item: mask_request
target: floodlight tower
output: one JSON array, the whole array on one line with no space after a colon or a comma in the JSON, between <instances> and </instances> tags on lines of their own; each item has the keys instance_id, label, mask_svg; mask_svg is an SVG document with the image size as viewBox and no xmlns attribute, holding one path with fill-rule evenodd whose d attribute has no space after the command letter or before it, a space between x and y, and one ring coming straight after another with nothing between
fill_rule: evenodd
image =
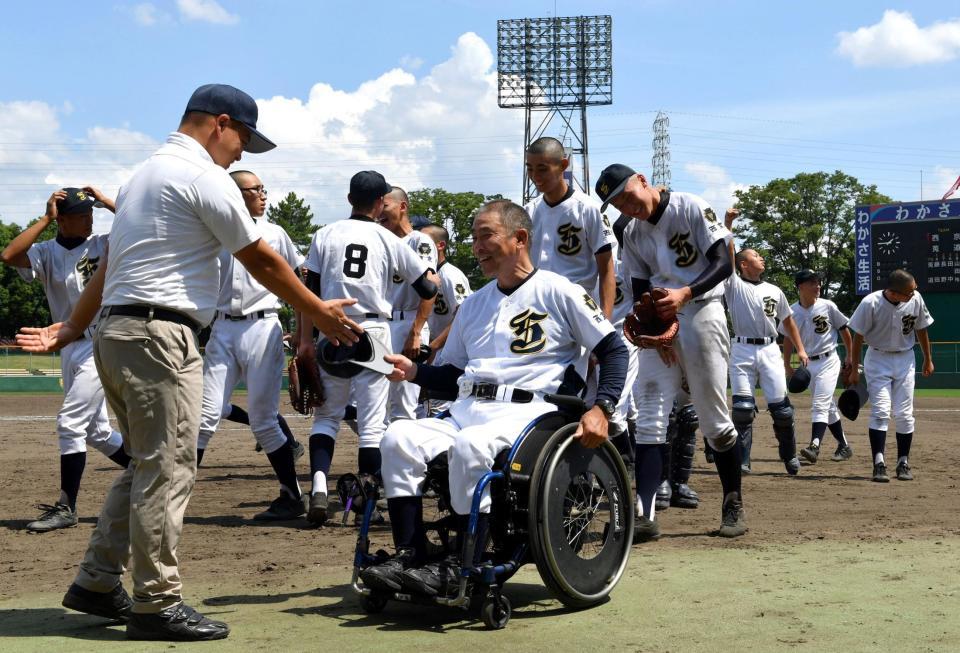
<instances>
[{"instance_id":1,"label":"floodlight tower","mask_svg":"<svg viewBox=\"0 0 960 653\"><path fill-rule=\"evenodd\" d=\"M545 135L555 136L573 153L574 172L573 179L583 192L590 194L589 159L587 132L587 107L593 105L608 105L612 103L612 20L610 16L579 16L498 20L498 103L501 108L525 108L524 151L535 140ZM523 178L523 201L527 202L537 192L524 167Z\"/></svg>"},{"instance_id":2,"label":"floodlight tower","mask_svg":"<svg viewBox=\"0 0 960 653\"><path fill-rule=\"evenodd\" d=\"M658 111L653 126L652 184L657 186L671 187L670 152L669 148L670 140L668 131L669 119L666 113Z\"/></svg>"}]
</instances>

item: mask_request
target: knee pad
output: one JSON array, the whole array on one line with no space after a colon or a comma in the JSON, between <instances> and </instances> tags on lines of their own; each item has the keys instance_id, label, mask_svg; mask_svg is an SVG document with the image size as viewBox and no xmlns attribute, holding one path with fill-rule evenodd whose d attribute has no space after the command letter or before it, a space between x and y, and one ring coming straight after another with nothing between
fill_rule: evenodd
<instances>
[{"instance_id":1,"label":"knee pad","mask_svg":"<svg viewBox=\"0 0 960 653\"><path fill-rule=\"evenodd\" d=\"M780 402L768 405L768 409L773 419L774 427L788 428L794 426L794 409L787 397Z\"/></svg>"},{"instance_id":2,"label":"knee pad","mask_svg":"<svg viewBox=\"0 0 960 653\"><path fill-rule=\"evenodd\" d=\"M735 395L733 398L732 413L732 420L735 426L739 428L745 428L751 426L757 413L756 403L752 396Z\"/></svg>"},{"instance_id":3,"label":"knee pad","mask_svg":"<svg viewBox=\"0 0 960 653\"><path fill-rule=\"evenodd\" d=\"M677 407L675 403L668 418L668 426L666 434L666 442L668 443L672 442L676 435L678 427L677 416Z\"/></svg>"},{"instance_id":4,"label":"knee pad","mask_svg":"<svg viewBox=\"0 0 960 653\"><path fill-rule=\"evenodd\" d=\"M688 404L680 409L677 414L677 418L678 428L681 435L685 435L689 438L692 438L699 427L699 418L692 404Z\"/></svg>"}]
</instances>

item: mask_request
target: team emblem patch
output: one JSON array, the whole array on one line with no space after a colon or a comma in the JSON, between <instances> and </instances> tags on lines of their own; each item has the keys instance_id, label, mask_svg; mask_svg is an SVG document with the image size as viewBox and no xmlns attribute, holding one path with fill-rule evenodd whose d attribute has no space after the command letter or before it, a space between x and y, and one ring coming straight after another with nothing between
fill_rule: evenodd
<instances>
[{"instance_id":1,"label":"team emblem patch","mask_svg":"<svg viewBox=\"0 0 960 653\"><path fill-rule=\"evenodd\" d=\"M398 284L403 282L403 278L398 274L394 274L392 278L393 283Z\"/></svg>"},{"instance_id":2,"label":"team emblem patch","mask_svg":"<svg viewBox=\"0 0 960 653\"><path fill-rule=\"evenodd\" d=\"M76 271L81 277L83 287L87 284L94 274L98 267L99 257L90 259L85 253L77 262L75 267Z\"/></svg>"},{"instance_id":3,"label":"team emblem patch","mask_svg":"<svg viewBox=\"0 0 960 653\"><path fill-rule=\"evenodd\" d=\"M434 313L437 315L445 315L449 313L449 308L442 294L438 293L435 300L434 307Z\"/></svg>"},{"instance_id":4,"label":"team emblem patch","mask_svg":"<svg viewBox=\"0 0 960 653\"><path fill-rule=\"evenodd\" d=\"M829 321L826 315L818 315L813 317L811 321L814 325L814 332L818 334L823 334L828 331L830 326Z\"/></svg>"},{"instance_id":5,"label":"team emblem patch","mask_svg":"<svg viewBox=\"0 0 960 653\"><path fill-rule=\"evenodd\" d=\"M778 301L775 297L763 297L763 308L764 314L768 317L774 317L776 308Z\"/></svg>"},{"instance_id":6,"label":"team emblem patch","mask_svg":"<svg viewBox=\"0 0 960 653\"><path fill-rule=\"evenodd\" d=\"M673 236L668 243L671 248L677 255L675 262L676 266L682 268L688 267L697 261L698 254L695 248L688 241L690 233L678 233Z\"/></svg>"},{"instance_id":7,"label":"team emblem patch","mask_svg":"<svg viewBox=\"0 0 960 653\"><path fill-rule=\"evenodd\" d=\"M522 355L538 353L544 349L546 341L546 336L540 323L549 316L545 313L540 313L528 309L510 320L509 324L516 338L510 344L510 352Z\"/></svg>"},{"instance_id":8,"label":"team emblem patch","mask_svg":"<svg viewBox=\"0 0 960 653\"><path fill-rule=\"evenodd\" d=\"M713 209L708 207L709 208L704 209L704 215L708 222L714 223L717 221L717 217Z\"/></svg>"},{"instance_id":9,"label":"team emblem patch","mask_svg":"<svg viewBox=\"0 0 960 653\"><path fill-rule=\"evenodd\" d=\"M612 227L610 222L606 214L602 214L602 221L604 225L607 229L611 229Z\"/></svg>"},{"instance_id":10,"label":"team emblem patch","mask_svg":"<svg viewBox=\"0 0 960 653\"><path fill-rule=\"evenodd\" d=\"M424 258L428 257L431 253L431 249L429 243L423 242L418 245L417 250L421 257Z\"/></svg>"},{"instance_id":11,"label":"team emblem patch","mask_svg":"<svg viewBox=\"0 0 960 653\"><path fill-rule=\"evenodd\" d=\"M466 293L466 290L463 284L457 283L454 288L455 294L458 300L461 301Z\"/></svg>"},{"instance_id":12,"label":"team emblem patch","mask_svg":"<svg viewBox=\"0 0 960 653\"><path fill-rule=\"evenodd\" d=\"M582 241L578 234L582 229L571 224L567 223L558 227L558 234L560 237L560 243L557 248L558 252L565 255L574 255L580 252L582 248Z\"/></svg>"},{"instance_id":13,"label":"team emblem patch","mask_svg":"<svg viewBox=\"0 0 960 653\"><path fill-rule=\"evenodd\" d=\"M918 317L910 315L905 315L902 319L902 335L908 335L914 328Z\"/></svg>"}]
</instances>

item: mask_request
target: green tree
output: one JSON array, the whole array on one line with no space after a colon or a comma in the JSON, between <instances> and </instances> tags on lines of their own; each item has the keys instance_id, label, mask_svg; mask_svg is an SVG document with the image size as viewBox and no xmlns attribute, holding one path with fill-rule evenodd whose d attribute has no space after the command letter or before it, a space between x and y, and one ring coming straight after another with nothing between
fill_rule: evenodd
<instances>
[{"instance_id":1,"label":"green tree","mask_svg":"<svg viewBox=\"0 0 960 653\"><path fill-rule=\"evenodd\" d=\"M410 215L421 215L438 224L442 224L450 233L447 252L448 259L465 273L474 289L478 288L487 282L480 270L472 253L472 220L480 206L486 201L504 198L500 195L484 195L473 192L464 192L454 193L438 188L424 188L409 193L410 206L409 211Z\"/></svg>"},{"instance_id":2,"label":"green tree","mask_svg":"<svg viewBox=\"0 0 960 653\"><path fill-rule=\"evenodd\" d=\"M734 225L735 234L743 239L743 247L757 250L766 260L765 279L784 289L790 298L795 298L793 275L800 268L811 268L822 276L822 296L833 300L848 316L857 303L854 284L854 247L855 205L890 202L890 198L878 192L875 185L864 185L855 178L840 171L832 172L800 173L789 179L775 179L762 186L752 186L746 190L736 192L741 216Z\"/></svg>"},{"instance_id":3,"label":"green tree","mask_svg":"<svg viewBox=\"0 0 960 653\"><path fill-rule=\"evenodd\" d=\"M311 243L313 234L318 228L312 224L313 215L310 206L294 193L290 192L287 196L276 204L268 207L266 216L269 221L282 227L288 234L301 253L306 254Z\"/></svg>"},{"instance_id":4,"label":"green tree","mask_svg":"<svg viewBox=\"0 0 960 653\"><path fill-rule=\"evenodd\" d=\"M0 338L12 338L21 326L50 324L51 318L42 284L37 282L29 283L25 282L15 268L0 264ZM22 230L18 225L0 222L0 250L6 247ZM54 222L41 235L38 242L56 237L56 226Z\"/></svg>"}]
</instances>

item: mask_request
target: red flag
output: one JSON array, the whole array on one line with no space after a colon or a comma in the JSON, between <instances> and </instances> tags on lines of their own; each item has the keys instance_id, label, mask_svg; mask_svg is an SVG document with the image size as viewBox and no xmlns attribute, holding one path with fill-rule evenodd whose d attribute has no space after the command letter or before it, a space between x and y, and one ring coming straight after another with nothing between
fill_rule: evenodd
<instances>
[{"instance_id":1,"label":"red flag","mask_svg":"<svg viewBox=\"0 0 960 653\"><path fill-rule=\"evenodd\" d=\"M952 196L957 190L960 190L960 177L958 177L956 181L941 199L945 200Z\"/></svg>"}]
</instances>

